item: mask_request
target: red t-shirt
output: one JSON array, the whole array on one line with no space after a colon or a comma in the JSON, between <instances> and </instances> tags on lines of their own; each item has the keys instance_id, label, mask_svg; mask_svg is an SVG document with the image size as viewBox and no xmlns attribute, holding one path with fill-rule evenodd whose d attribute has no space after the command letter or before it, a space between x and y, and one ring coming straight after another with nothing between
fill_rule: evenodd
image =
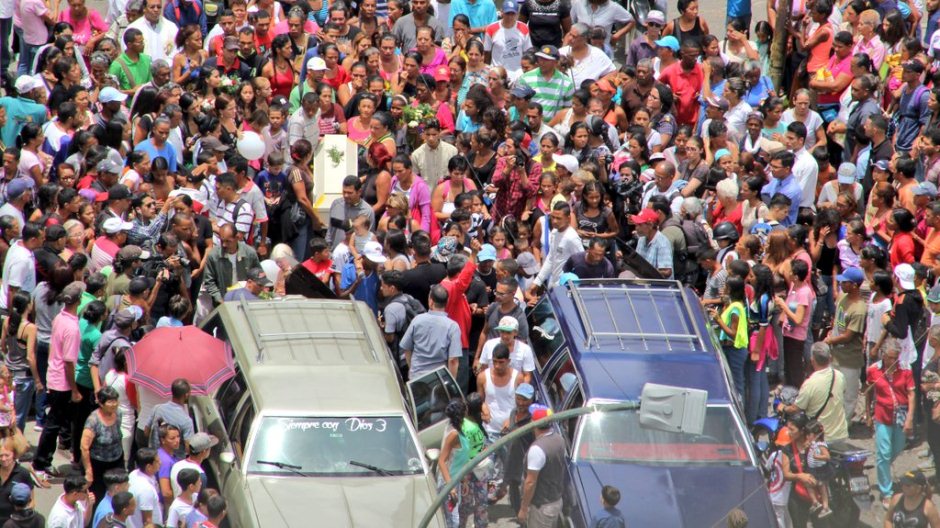
<instances>
[{"instance_id":1,"label":"red t-shirt","mask_svg":"<svg viewBox=\"0 0 940 528\"><path fill-rule=\"evenodd\" d=\"M333 264L331 259L323 260L325 261L316 262L311 259L308 259L301 264L308 270L328 286L332 286L330 281L333 271Z\"/></svg>"},{"instance_id":2,"label":"red t-shirt","mask_svg":"<svg viewBox=\"0 0 940 528\"><path fill-rule=\"evenodd\" d=\"M910 233L898 231L894 235L889 252L890 262L892 269L900 264L905 263L911 264L916 261L915 249L915 241Z\"/></svg>"},{"instance_id":3,"label":"red t-shirt","mask_svg":"<svg viewBox=\"0 0 940 528\"><path fill-rule=\"evenodd\" d=\"M690 72L682 69L681 62L677 62L665 68L660 74L659 80L671 88L675 97L675 108L673 112L679 124L695 125L699 114L700 105L698 99L703 87L704 75L700 65L696 64Z\"/></svg>"},{"instance_id":4,"label":"red t-shirt","mask_svg":"<svg viewBox=\"0 0 940 528\"><path fill-rule=\"evenodd\" d=\"M731 211L727 213L724 210L721 202L717 202L713 211L713 225L717 225L723 222L728 222L732 223L739 234L744 230L741 223L742 219L742 203L740 203Z\"/></svg>"},{"instance_id":5,"label":"red t-shirt","mask_svg":"<svg viewBox=\"0 0 940 528\"><path fill-rule=\"evenodd\" d=\"M255 42L258 49L258 53L262 54L267 51L270 50L274 35L273 31L268 31L267 35L261 35L256 32L255 35Z\"/></svg>"},{"instance_id":6,"label":"red t-shirt","mask_svg":"<svg viewBox=\"0 0 940 528\"><path fill-rule=\"evenodd\" d=\"M867 369L867 382L874 385L875 405L874 420L885 425L892 425L894 421L895 404L907 406L909 401L909 392L915 388L911 369L897 368L894 373L892 379L888 380L881 368L881 363L877 362Z\"/></svg>"}]
</instances>

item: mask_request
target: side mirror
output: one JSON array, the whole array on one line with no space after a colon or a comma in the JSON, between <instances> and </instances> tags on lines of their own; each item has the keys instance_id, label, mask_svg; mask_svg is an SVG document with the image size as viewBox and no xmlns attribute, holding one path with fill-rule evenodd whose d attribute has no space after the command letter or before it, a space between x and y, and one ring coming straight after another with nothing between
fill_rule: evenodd
<instances>
[{"instance_id":1,"label":"side mirror","mask_svg":"<svg viewBox=\"0 0 940 528\"><path fill-rule=\"evenodd\" d=\"M440 456L440 450L435 448L425 450L425 455L428 461L432 462L437 462Z\"/></svg>"},{"instance_id":2,"label":"side mirror","mask_svg":"<svg viewBox=\"0 0 940 528\"><path fill-rule=\"evenodd\" d=\"M221 462L227 465L231 465L235 463L235 456L233 452L229 450L227 450L220 453L219 458Z\"/></svg>"}]
</instances>

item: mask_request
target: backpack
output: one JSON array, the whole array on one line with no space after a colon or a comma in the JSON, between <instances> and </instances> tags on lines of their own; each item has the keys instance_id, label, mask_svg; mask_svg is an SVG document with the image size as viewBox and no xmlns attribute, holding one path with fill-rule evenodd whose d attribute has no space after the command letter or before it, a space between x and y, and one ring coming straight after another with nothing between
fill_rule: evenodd
<instances>
[{"instance_id":1,"label":"backpack","mask_svg":"<svg viewBox=\"0 0 940 528\"><path fill-rule=\"evenodd\" d=\"M704 251L711 248L711 244L708 234L699 222L687 219L683 219L679 226L682 230L686 243L687 248L684 256L685 264L685 272L679 279L685 284L694 288L701 288L704 284L704 273L698 263L698 256Z\"/></svg>"},{"instance_id":2,"label":"backpack","mask_svg":"<svg viewBox=\"0 0 940 528\"><path fill-rule=\"evenodd\" d=\"M404 323L399 330L394 333L395 336L393 342L388 345L393 358L397 363L402 374L406 378L409 370L408 366L404 358L399 349L399 344L405 333L411 325L414 318L418 315L427 311L423 305L409 294L401 293L388 301L385 308L394 303L401 304L405 310L405 319Z\"/></svg>"}]
</instances>

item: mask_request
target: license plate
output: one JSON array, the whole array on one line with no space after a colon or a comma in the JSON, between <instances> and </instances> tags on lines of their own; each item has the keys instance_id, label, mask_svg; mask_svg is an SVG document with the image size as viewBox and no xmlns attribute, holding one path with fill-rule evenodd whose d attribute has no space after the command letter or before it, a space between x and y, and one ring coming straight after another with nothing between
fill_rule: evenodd
<instances>
[{"instance_id":1,"label":"license plate","mask_svg":"<svg viewBox=\"0 0 940 528\"><path fill-rule=\"evenodd\" d=\"M864 493L868 493L870 490L870 484L869 480L867 476L860 476L858 477L854 477L850 479L850 489L853 494Z\"/></svg>"}]
</instances>

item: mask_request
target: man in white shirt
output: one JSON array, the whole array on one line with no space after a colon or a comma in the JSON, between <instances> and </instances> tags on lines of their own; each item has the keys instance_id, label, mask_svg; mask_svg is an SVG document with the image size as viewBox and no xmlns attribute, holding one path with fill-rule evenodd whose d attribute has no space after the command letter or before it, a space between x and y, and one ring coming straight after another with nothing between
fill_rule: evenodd
<instances>
[{"instance_id":1,"label":"man in white shirt","mask_svg":"<svg viewBox=\"0 0 940 528\"><path fill-rule=\"evenodd\" d=\"M435 189L440 179L448 175L448 162L458 154L456 147L446 142L441 142L441 126L437 119L430 119L425 124L423 135L424 143L410 155L415 172L423 178L431 190Z\"/></svg>"},{"instance_id":2,"label":"man in white shirt","mask_svg":"<svg viewBox=\"0 0 940 528\"><path fill-rule=\"evenodd\" d=\"M560 54L571 64L569 71L576 87L580 87L583 81L589 79L598 80L617 70L610 58L603 50L589 44L588 40L591 29L586 23L576 23L571 28L567 36L568 45L559 49Z\"/></svg>"},{"instance_id":3,"label":"man in white shirt","mask_svg":"<svg viewBox=\"0 0 940 528\"><path fill-rule=\"evenodd\" d=\"M65 478L63 485L64 491L55 502L47 517L46 526L50 528L83 528L91 522L95 495L88 490L89 485L84 476L72 475Z\"/></svg>"},{"instance_id":4,"label":"man in white shirt","mask_svg":"<svg viewBox=\"0 0 940 528\"><path fill-rule=\"evenodd\" d=\"M492 365L493 352L497 345L504 344L510 351L509 366L522 374L523 378L522 382L528 383L531 379L531 375L535 368L535 363L533 351L529 345L518 339L519 323L515 316L509 315L501 318L495 330L500 333L498 337L487 340L482 347L480 355L476 360L474 366L474 371L478 372Z\"/></svg>"},{"instance_id":5,"label":"man in white shirt","mask_svg":"<svg viewBox=\"0 0 940 528\"><path fill-rule=\"evenodd\" d=\"M175 48L175 38L179 28L163 16L163 4L161 0L146 0L145 3L143 16L130 24L128 28L134 27L143 33L145 45L144 53L152 58L151 60L163 59L172 62L171 54ZM121 40L123 43L123 34Z\"/></svg>"},{"instance_id":6,"label":"man in white shirt","mask_svg":"<svg viewBox=\"0 0 940 528\"><path fill-rule=\"evenodd\" d=\"M156 450L149 448L140 448L136 455L137 469L129 474L130 491L136 499L137 507L134 513L128 520L128 526L132 528L143 528L148 525L159 526L163 524L163 515L158 481L156 476L160 468L161 461Z\"/></svg>"},{"instance_id":7,"label":"man in white shirt","mask_svg":"<svg viewBox=\"0 0 940 528\"><path fill-rule=\"evenodd\" d=\"M3 279L0 283L0 311L6 314L12 303L12 299L19 290L28 293L32 293L36 286L36 264L33 252L43 244L43 234L35 224L30 223L23 226L21 230L21 239L13 243L7 252L3 265Z\"/></svg>"},{"instance_id":8,"label":"man in white shirt","mask_svg":"<svg viewBox=\"0 0 940 528\"><path fill-rule=\"evenodd\" d=\"M192 436L189 442L189 453L188 457L175 463L172 468L170 474L170 480L174 496L178 496L182 493L182 489L177 481L177 477L180 472L185 469L193 469L199 472L204 487L207 482L207 476L201 466L202 462L210 455L210 449L218 444L219 440L216 437L203 432L199 432Z\"/></svg>"},{"instance_id":9,"label":"man in white shirt","mask_svg":"<svg viewBox=\"0 0 940 528\"><path fill-rule=\"evenodd\" d=\"M619 3L609 0L584 0L571 3L571 18L573 23L582 23L590 27L600 27L604 29L608 37L605 46L609 45L611 41L617 42L627 34L636 26L636 22L631 14ZM614 22L624 24L617 32L611 33ZM665 12L665 7L661 10Z\"/></svg>"},{"instance_id":10,"label":"man in white shirt","mask_svg":"<svg viewBox=\"0 0 940 528\"><path fill-rule=\"evenodd\" d=\"M573 255L584 251L582 241L576 230L570 226L571 211L568 202L558 202L553 208L550 214L551 224L553 229L550 235L549 244L550 249L543 262L540 270L526 294L531 297L537 297L537 290L543 286L554 287L559 281L565 262Z\"/></svg>"},{"instance_id":11,"label":"man in white shirt","mask_svg":"<svg viewBox=\"0 0 940 528\"><path fill-rule=\"evenodd\" d=\"M6 188L7 202L0 206L0 216L11 216L17 219L18 223L21 228L26 224L25 209L26 205L32 202L33 195L34 179L27 177L16 177L9 181Z\"/></svg>"},{"instance_id":12,"label":"man in white shirt","mask_svg":"<svg viewBox=\"0 0 940 528\"><path fill-rule=\"evenodd\" d=\"M525 23L518 21L518 8L516 0L507 0L503 2L501 20L488 25L484 32L484 48L487 53L487 63L496 66L502 66L506 71L510 82L514 82L523 72L521 66L521 57L523 51L533 47L531 42L529 28Z\"/></svg>"},{"instance_id":13,"label":"man in white shirt","mask_svg":"<svg viewBox=\"0 0 940 528\"><path fill-rule=\"evenodd\" d=\"M307 92L302 96L301 105L290 117L288 121L288 143L291 147L300 139L308 139L315 152L319 139L319 128L318 119L319 111L318 94L314 92Z\"/></svg>"},{"instance_id":14,"label":"man in white shirt","mask_svg":"<svg viewBox=\"0 0 940 528\"><path fill-rule=\"evenodd\" d=\"M802 191L802 198L800 202L800 208L809 208L815 210L815 194L819 167L815 159L805 148L805 140L807 133L806 127L803 123L795 121L788 125L784 137L785 146L794 153L795 160L792 172Z\"/></svg>"}]
</instances>

